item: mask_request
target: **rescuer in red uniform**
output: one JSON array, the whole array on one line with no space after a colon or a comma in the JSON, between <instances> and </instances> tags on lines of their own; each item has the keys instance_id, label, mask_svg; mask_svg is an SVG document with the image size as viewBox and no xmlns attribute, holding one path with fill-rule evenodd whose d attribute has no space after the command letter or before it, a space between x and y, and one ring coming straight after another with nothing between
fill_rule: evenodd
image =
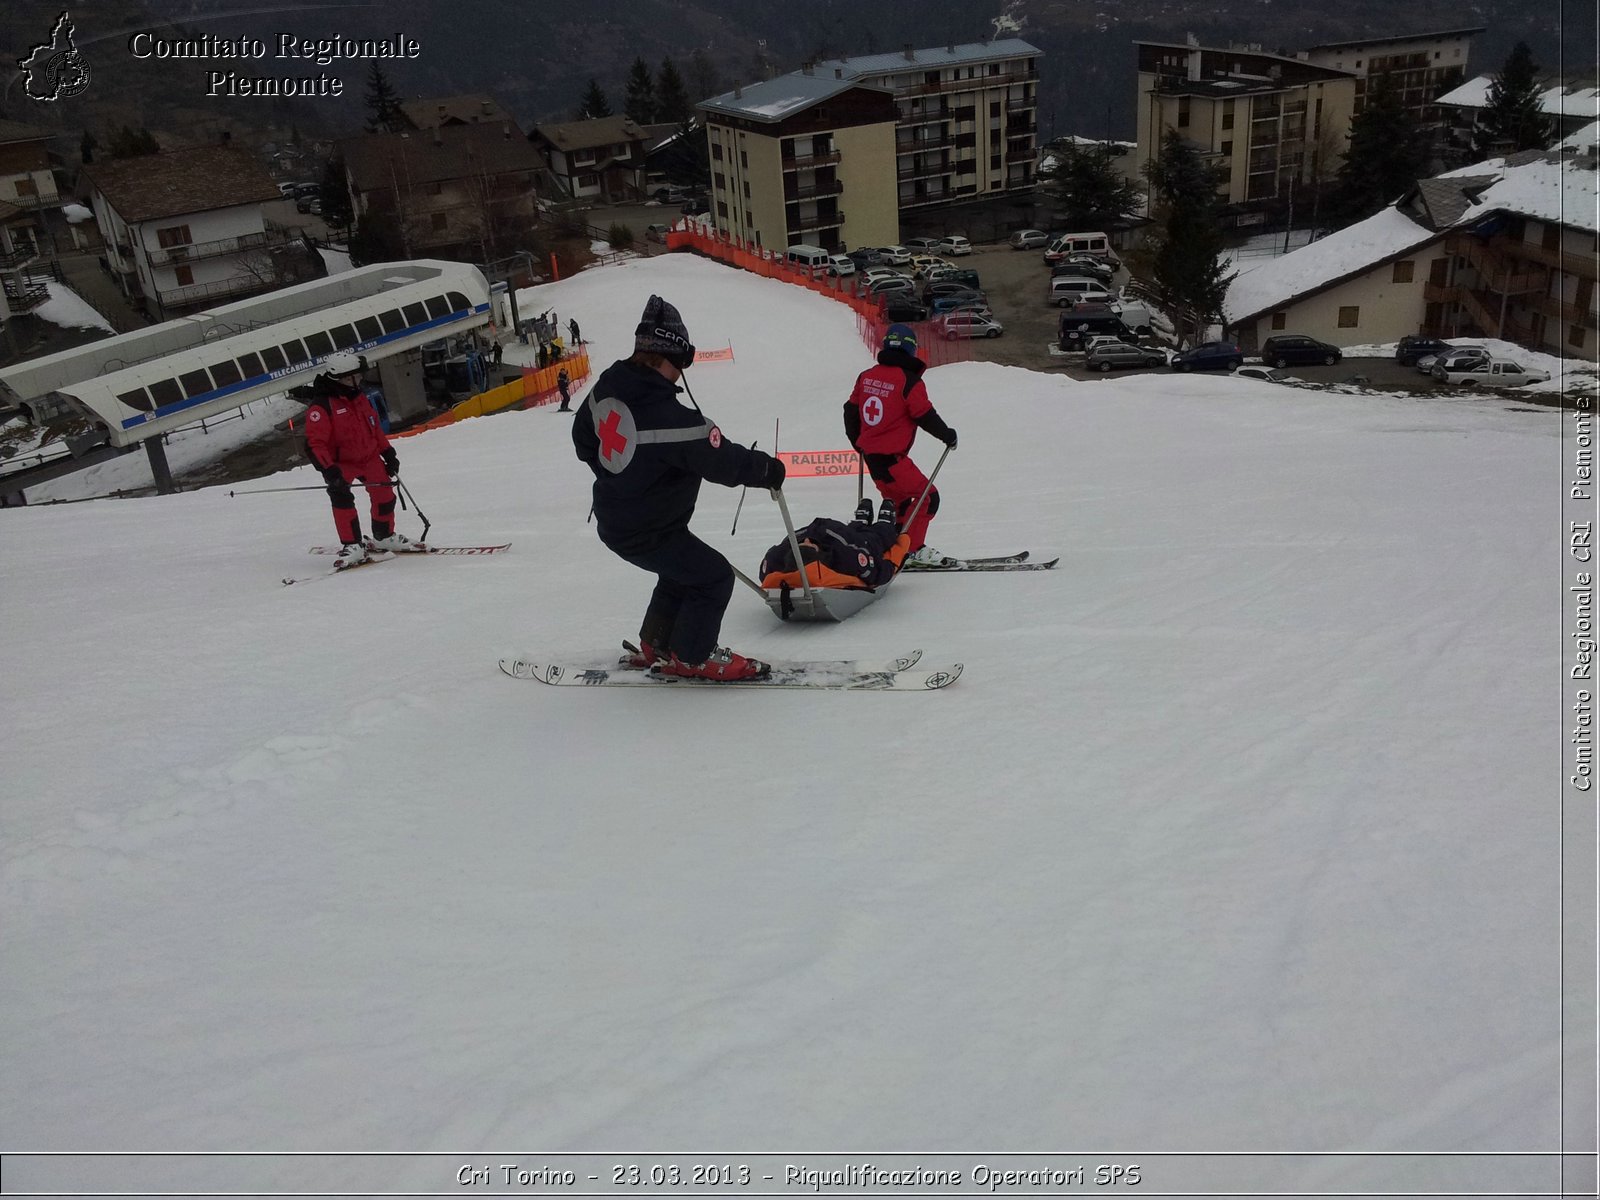
<instances>
[{"instance_id":1,"label":"rescuer in red uniform","mask_svg":"<svg viewBox=\"0 0 1600 1200\"><path fill-rule=\"evenodd\" d=\"M363 364L356 356L342 353L329 361L326 371L316 377L305 420L307 454L325 480L342 549L338 557L348 566L366 559L369 547L363 540L351 482L368 484L373 538L370 549L397 551L411 548L410 539L394 530L395 491L392 485L398 471L398 457L382 428L375 407L357 384Z\"/></svg>"},{"instance_id":2,"label":"rescuer in red uniform","mask_svg":"<svg viewBox=\"0 0 1600 1200\"><path fill-rule=\"evenodd\" d=\"M927 365L915 356L916 333L904 324L893 324L886 331L876 366L861 373L844 408L844 425L851 444L862 454L865 466L882 496L895 502L898 521L904 523L929 480L908 456L919 427L954 449L958 437L933 408L921 379ZM927 499L905 531L911 547L906 562L930 564L942 562L945 557L926 544L927 527L940 506L938 489L929 487Z\"/></svg>"}]
</instances>

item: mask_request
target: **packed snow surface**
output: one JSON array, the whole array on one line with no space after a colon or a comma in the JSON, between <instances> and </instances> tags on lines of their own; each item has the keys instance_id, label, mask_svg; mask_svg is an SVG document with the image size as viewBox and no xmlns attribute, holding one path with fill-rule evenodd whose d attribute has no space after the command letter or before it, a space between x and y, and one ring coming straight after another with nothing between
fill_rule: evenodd
<instances>
[{"instance_id":1,"label":"packed snow surface","mask_svg":"<svg viewBox=\"0 0 1600 1200\"><path fill-rule=\"evenodd\" d=\"M606 664L637 630L652 579L606 552L587 523L590 479L551 408L472 420L398 443L403 472L439 543L514 542L493 558L405 558L293 589L278 582L328 563L305 550L336 539L321 491L229 498L227 489L0 513L6 783L0 844L0 1126L11 1149L825 1148L1550 1149L1558 1145L1560 811L1549 798L1563 737L1548 708L1561 671L1561 412L1476 400L1333 395L1195 374L1091 382L973 362L930 371L931 397L961 438L943 470L931 542L947 552L1061 555L1054 572L905 578L842 626L785 626L741 586L723 624L727 644L765 658L925 656L967 666L955 688L924 694L546 688L496 671L506 653ZM527 298L580 320L598 365L625 354L648 295L671 299L701 345L738 344L739 359L692 370L694 398L731 439L794 450L843 447L839 405L871 358L843 305L684 254L590 270ZM768 495L735 491L706 485L694 528L749 572L783 527ZM850 513L855 479L793 479L784 491L796 519ZM1288 1191L1307 1181L1288 1158L1261 1168ZM307 467L262 484L316 485ZM1318 1186L1368 1179L1336 1165Z\"/></svg>"}]
</instances>

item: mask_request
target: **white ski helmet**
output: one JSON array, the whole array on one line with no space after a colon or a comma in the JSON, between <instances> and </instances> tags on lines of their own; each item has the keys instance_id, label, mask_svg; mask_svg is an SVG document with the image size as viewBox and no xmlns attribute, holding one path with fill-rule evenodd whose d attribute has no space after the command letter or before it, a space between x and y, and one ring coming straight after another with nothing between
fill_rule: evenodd
<instances>
[{"instance_id":1,"label":"white ski helmet","mask_svg":"<svg viewBox=\"0 0 1600 1200\"><path fill-rule=\"evenodd\" d=\"M342 352L334 355L325 361L325 374L338 377L360 373L365 368L364 360L353 353Z\"/></svg>"}]
</instances>

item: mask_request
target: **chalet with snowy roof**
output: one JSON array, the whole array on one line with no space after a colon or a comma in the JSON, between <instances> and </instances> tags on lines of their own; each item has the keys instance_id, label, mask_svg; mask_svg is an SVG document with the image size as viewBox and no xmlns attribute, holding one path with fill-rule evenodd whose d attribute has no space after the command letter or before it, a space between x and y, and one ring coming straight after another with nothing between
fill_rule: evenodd
<instances>
[{"instance_id":1,"label":"chalet with snowy roof","mask_svg":"<svg viewBox=\"0 0 1600 1200\"><path fill-rule=\"evenodd\" d=\"M1597 164L1594 158L1532 151L1501 159L1494 159L1423 181L1397 203L1374 216L1285 255L1242 271L1230 288L1225 307L1227 325L1242 346L1251 350L1275 332L1302 333L1340 346L1394 341L1405 335L1497 337L1538 351L1600 359L1597 239Z\"/></svg>"},{"instance_id":2,"label":"chalet with snowy roof","mask_svg":"<svg viewBox=\"0 0 1600 1200\"><path fill-rule=\"evenodd\" d=\"M464 258L483 262L514 250L515 232L537 217L537 184L546 164L515 123L508 120L448 123L417 131L367 134L340 142L354 212L358 221L377 213L392 222L406 257Z\"/></svg>"},{"instance_id":3,"label":"chalet with snowy roof","mask_svg":"<svg viewBox=\"0 0 1600 1200\"><path fill-rule=\"evenodd\" d=\"M646 151L653 140L649 130L625 115L535 126L528 139L547 159L551 173L569 197L614 202L642 199L645 193Z\"/></svg>"},{"instance_id":4,"label":"chalet with snowy roof","mask_svg":"<svg viewBox=\"0 0 1600 1200\"><path fill-rule=\"evenodd\" d=\"M263 206L282 200L276 184L255 156L226 142L125 159L97 161L86 166L82 178L105 245L107 264L129 298L161 316L244 297L314 276L306 274L306 261L317 259L299 243L299 232L270 222Z\"/></svg>"},{"instance_id":5,"label":"chalet with snowy roof","mask_svg":"<svg viewBox=\"0 0 1600 1200\"><path fill-rule=\"evenodd\" d=\"M1540 108L1551 120L1551 145L1559 145L1573 135L1600 120L1600 82L1592 71L1587 74L1547 81L1540 95ZM1493 76L1485 74L1474 77L1439 98L1438 104L1449 116L1449 143L1460 157L1468 155L1484 111L1488 105Z\"/></svg>"},{"instance_id":6,"label":"chalet with snowy roof","mask_svg":"<svg viewBox=\"0 0 1600 1200\"><path fill-rule=\"evenodd\" d=\"M466 94L455 96L419 99L400 102L401 113L413 130L427 130L441 126L486 123L491 124L514 123L513 118L494 98L486 94Z\"/></svg>"}]
</instances>

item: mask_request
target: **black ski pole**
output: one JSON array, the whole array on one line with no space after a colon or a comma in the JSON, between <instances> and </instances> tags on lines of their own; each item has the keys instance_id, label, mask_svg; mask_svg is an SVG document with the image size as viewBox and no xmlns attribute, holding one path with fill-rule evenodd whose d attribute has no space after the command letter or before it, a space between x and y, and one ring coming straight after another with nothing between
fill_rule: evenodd
<instances>
[{"instance_id":1,"label":"black ski pole","mask_svg":"<svg viewBox=\"0 0 1600 1200\"><path fill-rule=\"evenodd\" d=\"M736 532L737 524L742 508L747 490L748 485L741 488L741 492L730 534L732 537ZM752 442L750 448L752 451L758 448L758 442Z\"/></svg>"},{"instance_id":2,"label":"black ski pole","mask_svg":"<svg viewBox=\"0 0 1600 1200\"><path fill-rule=\"evenodd\" d=\"M423 525L423 534L419 541L426 542L431 523L423 512L406 486L397 475L394 481L395 486L399 491L410 499L411 503Z\"/></svg>"},{"instance_id":3,"label":"black ski pole","mask_svg":"<svg viewBox=\"0 0 1600 1200\"><path fill-rule=\"evenodd\" d=\"M227 493L230 497L285 492L312 491L327 491L327 484L251 489L239 491L231 490ZM386 484L370 484L351 481L350 486L367 489L376 487L389 486Z\"/></svg>"}]
</instances>

